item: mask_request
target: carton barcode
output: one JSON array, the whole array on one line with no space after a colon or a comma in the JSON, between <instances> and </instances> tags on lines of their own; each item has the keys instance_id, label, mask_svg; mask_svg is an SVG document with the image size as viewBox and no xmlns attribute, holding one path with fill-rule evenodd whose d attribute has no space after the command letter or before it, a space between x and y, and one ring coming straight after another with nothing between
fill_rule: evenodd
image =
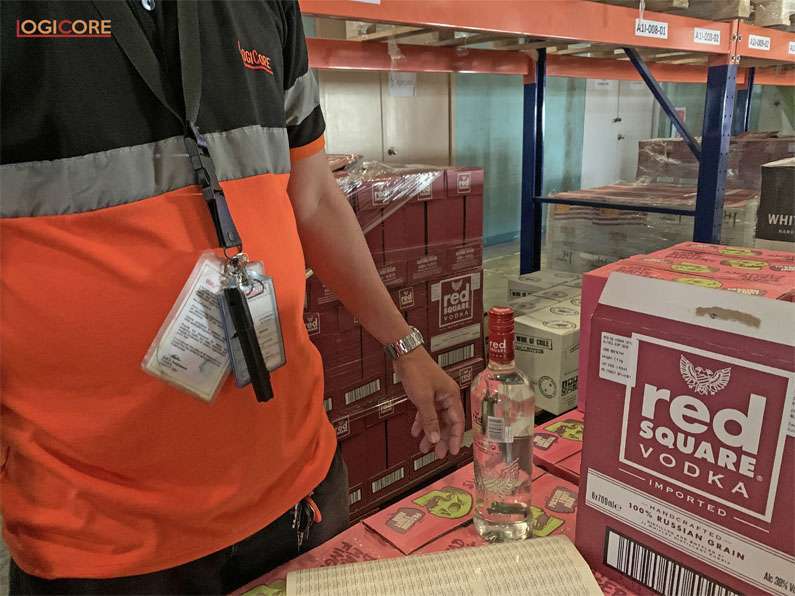
<instances>
[{"instance_id":1,"label":"carton barcode","mask_svg":"<svg viewBox=\"0 0 795 596\"><path fill-rule=\"evenodd\" d=\"M346 392L344 396L346 405L353 403L373 394L381 389L380 379L376 379L364 385L350 391Z\"/></svg>"},{"instance_id":2,"label":"carton barcode","mask_svg":"<svg viewBox=\"0 0 795 596\"><path fill-rule=\"evenodd\" d=\"M380 478L372 483L372 492L374 494L403 479L405 475L405 468L402 467Z\"/></svg>"},{"instance_id":3,"label":"carton barcode","mask_svg":"<svg viewBox=\"0 0 795 596\"><path fill-rule=\"evenodd\" d=\"M332 398L325 398L323 401L325 411L329 412L330 411L332 410Z\"/></svg>"},{"instance_id":4,"label":"carton barcode","mask_svg":"<svg viewBox=\"0 0 795 596\"><path fill-rule=\"evenodd\" d=\"M349 505L353 505L361 501L362 497L362 488L357 488L359 489L354 490L349 493Z\"/></svg>"},{"instance_id":5,"label":"carton barcode","mask_svg":"<svg viewBox=\"0 0 795 596\"><path fill-rule=\"evenodd\" d=\"M608 565L663 596L739 596L738 593L646 547L635 541L608 530L608 536L605 561Z\"/></svg>"},{"instance_id":6,"label":"carton barcode","mask_svg":"<svg viewBox=\"0 0 795 596\"><path fill-rule=\"evenodd\" d=\"M414 459L413 464L413 468L415 472L428 465L436 461L437 460L434 450L422 456Z\"/></svg>"},{"instance_id":7,"label":"carton barcode","mask_svg":"<svg viewBox=\"0 0 795 596\"><path fill-rule=\"evenodd\" d=\"M472 344L439 355L437 359L439 366L444 367L450 366L474 357L474 345Z\"/></svg>"}]
</instances>

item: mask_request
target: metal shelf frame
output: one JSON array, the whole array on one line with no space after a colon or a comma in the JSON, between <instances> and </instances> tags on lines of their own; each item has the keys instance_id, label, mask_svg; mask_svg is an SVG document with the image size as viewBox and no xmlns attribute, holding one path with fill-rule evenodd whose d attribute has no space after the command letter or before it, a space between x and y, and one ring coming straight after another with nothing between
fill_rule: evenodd
<instances>
[{"instance_id":1,"label":"metal shelf frame","mask_svg":"<svg viewBox=\"0 0 795 596\"><path fill-rule=\"evenodd\" d=\"M565 204L694 216L694 241L713 243L720 242L729 145L732 133L735 100L742 106L743 120L734 124L734 132L747 131L750 118L750 104L754 84L795 85L795 69L779 72L767 65L795 65L795 34L751 25L742 21L718 22L645 10L643 20L666 23L665 36L649 37L635 33L639 18L638 9L582 0L535 0L531 3L509 0L299 0L305 15L414 26L428 30L449 30L524 37L539 40L562 40L568 43L589 42L623 50L623 54L608 59L548 54L542 42L534 49L535 59L527 52L427 46L400 44L402 59L394 61L385 43L358 41L308 39L311 68L490 73L524 75L520 253L520 272L527 273L540 269L543 204ZM544 126L544 95L546 76L560 76L643 80L699 162L697 195L695 210L543 197ZM689 132L660 86L659 81L706 83L706 94L701 143ZM638 48L661 49L688 52L707 57L707 67L684 64L646 63ZM745 60L750 68L737 68ZM698 34L708 32L709 42Z\"/></svg>"}]
</instances>

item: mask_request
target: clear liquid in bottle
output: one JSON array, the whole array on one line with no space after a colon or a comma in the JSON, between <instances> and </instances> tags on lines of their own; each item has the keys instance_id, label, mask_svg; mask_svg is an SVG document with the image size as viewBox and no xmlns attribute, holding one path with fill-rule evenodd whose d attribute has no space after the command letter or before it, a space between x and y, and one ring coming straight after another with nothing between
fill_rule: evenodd
<instances>
[{"instance_id":1,"label":"clear liquid in bottle","mask_svg":"<svg viewBox=\"0 0 795 596\"><path fill-rule=\"evenodd\" d=\"M489 311L489 365L473 382L470 393L474 441L473 448L476 498L474 516L474 527L486 540L496 542L525 539L532 536L531 487L533 434L535 409L534 396L529 382L523 373L515 368L513 353L513 311L509 308L494 307Z\"/></svg>"}]
</instances>

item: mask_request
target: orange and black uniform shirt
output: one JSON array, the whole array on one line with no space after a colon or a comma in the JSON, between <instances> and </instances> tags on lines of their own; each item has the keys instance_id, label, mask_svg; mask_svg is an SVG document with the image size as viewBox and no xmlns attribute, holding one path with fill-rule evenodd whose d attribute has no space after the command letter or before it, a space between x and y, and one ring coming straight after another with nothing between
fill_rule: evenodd
<instances>
[{"instance_id":1,"label":"orange and black uniform shirt","mask_svg":"<svg viewBox=\"0 0 795 596\"><path fill-rule=\"evenodd\" d=\"M202 251L217 247L217 237L184 149L182 124L155 98L112 37L23 37L36 21L101 19L92 2L2 2L2 46L1 295L2 501L5 540L20 568L41 577L110 577L151 572L191 561L236 542L266 526L312 490L323 478L334 454L335 436L322 407L322 366L303 325L304 258L287 189L291 162L322 150L324 125L317 87L308 63L299 10L296 2L198 2L203 81L198 127L205 132L230 208L251 260L261 260L274 280L288 364L271 375L276 399L258 404L250 388L237 389L230 378L210 405L142 372L141 361ZM150 13L138 2L129 2L175 88L181 90L175 6L158 0Z\"/></svg>"}]
</instances>

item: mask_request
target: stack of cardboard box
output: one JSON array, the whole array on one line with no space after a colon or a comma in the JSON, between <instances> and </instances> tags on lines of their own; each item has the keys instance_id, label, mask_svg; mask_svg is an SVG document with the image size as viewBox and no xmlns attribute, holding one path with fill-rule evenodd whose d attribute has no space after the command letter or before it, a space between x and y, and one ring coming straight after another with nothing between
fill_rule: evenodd
<instances>
[{"instance_id":1,"label":"stack of cardboard box","mask_svg":"<svg viewBox=\"0 0 795 596\"><path fill-rule=\"evenodd\" d=\"M484 368L482 281L483 169L394 168L366 162L359 171L336 175L354 209L381 277L408 323L421 331L431 356L460 384L467 409L469 382ZM410 431L416 412L378 341L369 335L322 282L314 276L308 280L305 320L310 337L323 356L325 376L324 403L339 437L349 470L351 511L359 514L446 466L471 458L471 450L439 462L433 454L422 454Z\"/></svg>"},{"instance_id":2,"label":"stack of cardboard box","mask_svg":"<svg viewBox=\"0 0 795 596\"><path fill-rule=\"evenodd\" d=\"M527 375L535 391L537 407L555 414L560 414L575 407L577 398L580 312L580 275L548 270L508 278L508 298L516 314L515 338L516 366Z\"/></svg>"}]
</instances>

